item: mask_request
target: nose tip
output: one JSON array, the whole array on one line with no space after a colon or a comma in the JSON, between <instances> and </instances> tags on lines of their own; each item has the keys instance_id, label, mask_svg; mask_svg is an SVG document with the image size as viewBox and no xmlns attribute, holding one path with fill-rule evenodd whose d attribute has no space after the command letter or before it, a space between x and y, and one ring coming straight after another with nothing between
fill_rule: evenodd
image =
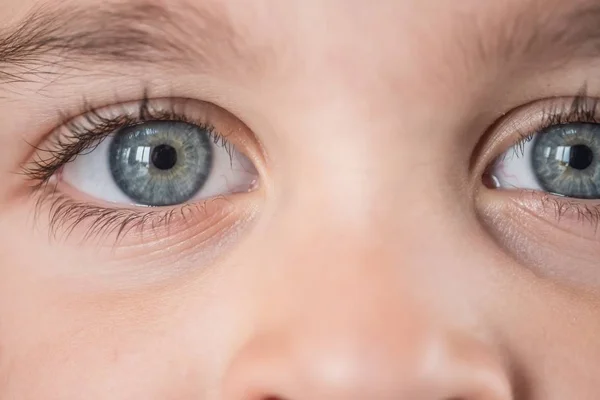
<instances>
[{"instance_id":1,"label":"nose tip","mask_svg":"<svg viewBox=\"0 0 600 400\"><path fill-rule=\"evenodd\" d=\"M334 342L313 342L313 346L309 348L271 338L255 341L241 350L232 364L225 379L226 400L344 400L373 399L391 400L400 399L423 400L511 400L513 396L510 382L503 364L484 344L462 343L453 347L440 338L431 337L421 340L419 345L409 348L399 345L386 348L379 343L358 343L341 339Z\"/></svg>"}]
</instances>

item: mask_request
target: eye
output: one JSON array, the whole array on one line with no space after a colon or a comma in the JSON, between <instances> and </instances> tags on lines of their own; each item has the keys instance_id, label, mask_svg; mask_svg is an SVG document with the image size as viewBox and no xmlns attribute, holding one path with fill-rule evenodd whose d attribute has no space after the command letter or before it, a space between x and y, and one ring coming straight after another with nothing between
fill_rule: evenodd
<instances>
[{"instance_id":1,"label":"eye","mask_svg":"<svg viewBox=\"0 0 600 400\"><path fill-rule=\"evenodd\" d=\"M138 235L127 235L132 245L148 229L154 230L157 238L168 236L173 238L184 232L194 232L205 241L227 231L239 222L248 221L255 212L256 198L252 194L260 189L260 175L256 166L262 159L261 147L252 132L234 116L216 105L189 99L147 99L138 102L100 108L85 108L78 117L67 119L40 145L35 145L33 159L24 165L24 172L31 182L38 203L37 211L46 210L49 214L48 225L53 237L61 232L66 235L79 234L82 238L105 236L118 240L135 229ZM214 203L210 199L228 199ZM81 226L85 231L76 231Z\"/></svg>"},{"instance_id":2,"label":"eye","mask_svg":"<svg viewBox=\"0 0 600 400\"><path fill-rule=\"evenodd\" d=\"M74 161L64 166L61 177L65 183L95 198L115 203L157 207L178 205L192 201L250 191L256 184L258 176L255 168L250 160L210 128L179 121L151 121L124 128L110 136L90 151L77 157Z\"/></svg>"},{"instance_id":3,"label":"eye","mask_svg":"<svg viewBox=\"0 0 600 400\"><path fill-rule=\"evenodd\" d=\"M585 199L595 199L600 198L600 125L588 123L572 123L553 126L547 128L508 150L493 167L490 173L497 187L539 190L562 196Z\"/></svg>"}]
</instances>

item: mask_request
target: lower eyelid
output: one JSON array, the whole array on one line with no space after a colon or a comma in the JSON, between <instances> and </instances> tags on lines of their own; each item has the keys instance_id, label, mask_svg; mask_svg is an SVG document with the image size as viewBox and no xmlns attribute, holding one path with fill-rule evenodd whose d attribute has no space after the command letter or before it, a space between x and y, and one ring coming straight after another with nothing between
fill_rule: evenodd
<instances>
[{"instance_id":1,"label":"lower eyelid","mask_svg":"<svg viewBox=\"0 0 600 400\"><path fill-rule=\"evenodd\" d=\"M543 194L536 192L502 192L486 191L479 200L478 211L480 220L498 247L503 257L509 256L513 260L507 261L507 268L516 265L521 266L515 272L530 270L536 278L554 282L561 288L571 290L579 295L588 290L592 293L597 293L600 282L597 261L600 257L600 238L594 223L578 218L576 213L569 212L563 213L561 219L557 219L554 205L547 203L558 199L545 199Z\"/></svg>"},{"instance_id":2,"label":"lower eyelid","mask_svg":"<svg viewBox=\"0 0 600 400\"><path fill-rule=\"evenodd\" d=\"M541 191L517 189L508 191L486 190L481 194L484 202L495 204L499 207L513 210L513 212L507 211L507 215L520 215L530 220L534 220L554 230L558 229L566 234L590 240L595 242L600 241L600 200L578 200L552 195Z\"/></svg>"},{"instance_id":3,"label":"lower eyelid","mask_svg":"<svg viewBox=\"0 0 600 400\"><path fill-rule=\"evenodd\" d=\"M186 205L153 209L149 209L114 207L114 205L98 203L90 199L75 202L69 195L50 190L38 193L36 209L37 223L42 224L54 240L67 243L71 237L75 238L74 243L79 244L90 241L90 245L114 249L134 249L140 246L147 252L151 248L164 249L176 244L180 246L187 241L193 241L195 246L201 246L221 238L241 220L249 217L254 194L250 193L231 196L230 198L216 198Z\"/></svg>"}]
</instances>

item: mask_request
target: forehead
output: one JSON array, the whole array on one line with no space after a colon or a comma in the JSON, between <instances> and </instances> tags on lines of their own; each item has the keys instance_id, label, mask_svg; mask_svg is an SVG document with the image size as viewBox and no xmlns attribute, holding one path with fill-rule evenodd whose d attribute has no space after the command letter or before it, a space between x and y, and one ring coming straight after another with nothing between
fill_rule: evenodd
<instances>
[{"instance_id":1,"label":"forehead","mask_svg":"<svg viewBox=\"0 0 600 400\"><path fill-rule=\"evenodd\" d=\"M368 34L410 32L416 27L427 28L433 32L442 30L447 25L461 24L466 28L470 25L484 24L507 17L514 18L525 13L534 18L541 13L545 14L559 10L573 9L598 2L593 0L572 0L567 2L558 0L514 0L492 1L468 0L387 0L374 1L364 0L307 0L297 1L257 0L250 2L243 0L52 0L3 0L0 4L0 20L14 21L25 15L33 9L41 7L48 8L61 6L67 8L74 6L91 8L104 4L133 4L152 3L175 8L180 7L205 9L209 7L224 9L234 22L251 25L252 31L269 31L273 28L279 28L278 32L295 31L306 33L311 28L319 27L321 23L335 24L335 29L327 30L328 36L347 35L353 30L355 36L366 34L360 28L369 27Z\"/></svg>"},{"instance_id":2,"label":"forehead","mask_svg":"<svg viewBox=\"0 0 600 400\"><path fill-rule=\"evenodd\" d=\"M16 24L34 10L70 9L74 8L91 10L100 6L106 8L133 5L140 7L153 4L174 10L198 9L198 13L190 13L182 24L194 24L194 18L208 13L218 18L228 19L242 34L263 44L279 43L284 51L292 46L304 44L318 48L333 44L349 43L356 51L367 45L372 53L394 54L393 48L398 48L409 42L445 48L450 44L469 46L469 42L481 42L481 37L492 36L502 29L504 37L512 29L520 29L529 23L535 28L540 20L546 20L550 15L572 13L579 9L586 10L595 5L600 7L598 0L512 0L492 1L470 0L307 0L297 1L257 0L250 2L242 0L4 0L0 4L0 27ZM136 15L128 15L132 20Z\"/></svg>"},{"instance_id":3,"label":"forehead","mask_svg":"<svg viewBox=\"0 0 600 400\"><path fill-rule=\"evenodd\" d=\"M72 43L77 43L86 57L93 58L96 50L93 46L103 43L105 49L98 49L97 54L118 53L106 48L110 43L120 46L138 39L122 32L132 27L142 29L132 33L158 32L164 44L169 44L169 35L178 36L174 46L188 53L203 54L191 62L196 65L213 61L220 75L236 66L236 75L243 71L260 72L274 82L280 72L289 82L291 77L316 80L340 77L340 85L347 85L355 75L366 77L373 72L369 86L378 81L385 87L400 74L413 80L420 78L434 80L445 85L477 77L481 70L508 69L506 64L528 57L536 60L552 46L557 54L559 44L575 45L588 33L581 27L597 27L600 14L598 0L514 0L492 1L470 0L310 0L294 1L258 0L250 2L241 0L5 0L0 3L0 26L16 27L34 10L42 14L55 13L49 20L42 20L41 25L57 25L49 33L58 33ZM220 57L226 43L236 50L242 50L236 57ZM153 4L175 16L164 18L165 13L146 12ZM11 28L4 30L5 46L11 50ZM153 36L148 35L142 50L152 49ZM122 7L130 7L134 12L121 12ZM112 35L122 40L100 39ZM85 23L72 23L80 19L85 14ZM108 16L112 19L108 24L100 20ZM0 64L7 63L0 51ZM247 68L251 62L260 68ZM596 36L600 39L600 28L596 28ZM91 39L81 43L80 37ZM577 23L577 16L586 23Z\"/></svg>"}]
</instances>

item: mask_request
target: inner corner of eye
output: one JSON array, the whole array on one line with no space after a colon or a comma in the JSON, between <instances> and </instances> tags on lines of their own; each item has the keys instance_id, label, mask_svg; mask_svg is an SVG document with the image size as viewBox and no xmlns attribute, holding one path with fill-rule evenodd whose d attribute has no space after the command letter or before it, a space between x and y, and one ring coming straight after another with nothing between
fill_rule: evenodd
<instances>
[{"instance_id":1,"label":"inner corner of eye","mask_svg":"<svg viewBox=\"0 0 600 400\"><path fill-rule=\"evenodd\" d=\"M481 178L482 183L486 188L491 189L497 189L501 188L501 184L500 181L493 171L493 166L484 172Z\"/></svg>"},{"instance_id":2,"label":"inner corner of eye","mask_svg":"<svg viewBox=\"0 0 600 400\"><path fill-rule=\"evenodd\" d=\"M485 169L480 176L481 182L485 188L490 189L498 189L502 188L501 177L504 165L504 161L506 157L506 154L501 154L486 165Z\"/></svg>"}]
</instances>

